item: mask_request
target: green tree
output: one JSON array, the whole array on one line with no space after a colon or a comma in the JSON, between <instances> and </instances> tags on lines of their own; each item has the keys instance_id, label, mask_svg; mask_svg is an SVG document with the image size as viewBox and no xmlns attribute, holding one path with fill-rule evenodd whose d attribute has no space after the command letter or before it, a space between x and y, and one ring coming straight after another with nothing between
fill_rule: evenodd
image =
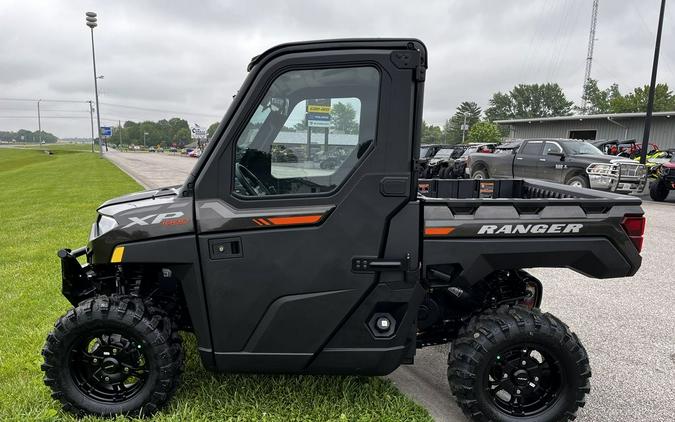
<instances>
[{"instance_id":1,"label":"green tree","mask_svg":"<svg viewBox=\"0 0 675 422\"><path fill-rule=\"evenodd\" d=\"M429 125L424 119L422 123L421 140L421 144L437 144L442 142L443 133L440 126Z\"/></svg>"},{"instance_id":2,"label":"green tree","mask_svg":"<svg viewBox=\"0 0 675 422\"><path fill-rule=\"evenodd\" d=\"M306 132L308 129L308 125L306 117L304 117L301 122L296 123L293 127L294 130L300 132Z\"/></svg>"},{"instance_id":3,"label":"green tree","mask_svg":"<svg viewBox=\"0 0 675 422\"><path fill-rule=\"evenodd\" d=\"M207 130L207 134L208 138L211 138L215 132L220 123L219 122L215 122L209 126Z\"/></svg>"},{"instance_id":4,"label":"green tree","mask_svg":"<svg viewBox=\"0 0 675 422\"><path fill-rule=\"evenodd\" d=\"M647 105L649 85L635 88L632 92L625 95L615 97L610 100L610 112L614 113L633 112L645 112ZM675 110L675 97L667 84L657 84L655 89L654 106L654 112Z\"/></svg>"},{"instance_id":5,"label":"green tree","mask_svg":"<svg viewBox=\"0 0 675 422\"><path fill-rule=\"evenodd\" d=\"M0 131L0 140L8 142L14 141L18 142L29 143L36 143L40 142L40 134L42 134L42 140L46 143L54 143L58 141L58 137L49 132L43 131L37 131L33 132L25 129L21 129L16 132L10 131Z\"/></svg>"},{"instance_id":6,"label":"green tree","mask_svg":"<svg viewBox=\"0 0 675 422\"><path fill-rule=\"evenodd\" d=\"M462 126L464 122L464 116L466 113L466 122L469 128L478 122L482 113L482 110L476 102L464 101L458 106L455 114L451 118L446 121L443 129L445 141L451 144L455 144L461 142L462 138Z\"/></svg>"},{"instance_id":7,"label":"green tree","mask_svg":"<svg viewBox=\"0 0 675 422\"><path fill-rule=\"evenodd\" d=\"M628 94L621 94L618 84L614 83L608 88L604 89L600 89L596 80L590 80L585 87L583 97L587 102L586 111L579 108L576 109L587 114L618 113L645 112L648 98L649 86L638 87ZM666 83L657 85L655 89L654 111L670 111L675 110L675 96Z\"/></svg>"},{"instance_id":8,"label":"green tree","mask_svg":"<svg viewBox=\"0 0 675 422\"><path fill-rule=\"evenodd\" d=\"M331 115L331 124L335 131L350 134L357 134L359 130L359 125L356 119L356 112L353 106L347 103L337 102L331 106L330 117Z\"/></svg>"},{"instance_id":9,"label":"green tree","mask_svg":"<svg viewBox=\"0 0 675 422\"><path fill-rule=\"evenodd\" d=\"M468 138L470 142L498 142L503 138L502 132L498 125L487 121L482 121L473 125L469 131Z\"/></svg>"},{"instance_id":10,"label":"green tree","mask_svg":"<svg viewBox=\"0 0 675 422\"><path fill-rule=\"evenodd\" d=\"M597 80L591 79L586 84L584 88L584 92L582 99L586 104L585 110L582 106L576 109L578 111L585 114L593 114L610 113L610 99L614 92L618 92L618 87L616 84L609 88L602 90L599 88Z\"/></svg>"},{"instance_id":11,"label":"green tree","mask_svg":"<svg viewBox=\"0 0 675 422\"><path fill-rule=\"evenodd\" d=\"M519 84L507 93L496 92L489 102L490 106L485 111L487 119L491 121L503 119L547 117L567 115L571 114L573 103L567 99L561 87L556 83L548 83L544 84Z\"/></svg>"},{"instance_id":12,"label":"green tree","mask_svg":"<svg viewBox=\"0 0 675 422\"><path fill-rule=\"evenodd\" d=\"M177 146L181 147L191 142L191 133L189 129L190 128L182 127L175 133L173 138L174 142Z\"/></svg>"}]
</instances>

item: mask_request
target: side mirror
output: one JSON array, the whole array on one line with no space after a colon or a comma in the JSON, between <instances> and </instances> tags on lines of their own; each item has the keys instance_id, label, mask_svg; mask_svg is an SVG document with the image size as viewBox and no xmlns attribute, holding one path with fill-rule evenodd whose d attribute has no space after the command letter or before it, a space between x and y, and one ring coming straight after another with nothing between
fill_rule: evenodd
<instances>
[{"instance_id":1,"label":"side mirror","mask_svg":"<svg viewBox=\"0 0 675 422\"><path fill-rule=\"evenodd\" d=\"M547 154L551 156L556 156L560 158L561 161L563 161L565 157L565 154L562 152L558 152L552 151Z\"/></svg>"}]
</instances>

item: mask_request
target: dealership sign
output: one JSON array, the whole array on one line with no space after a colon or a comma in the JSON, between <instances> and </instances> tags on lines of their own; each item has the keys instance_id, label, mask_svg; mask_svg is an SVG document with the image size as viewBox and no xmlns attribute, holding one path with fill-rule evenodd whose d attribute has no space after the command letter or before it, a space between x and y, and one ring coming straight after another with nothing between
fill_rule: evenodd
<instances>
[{"instance_id":1,"label":"dealership sign","mask_svg":"<svg viewBox=\"0 0 675 422\"><path fill-rule=\"evenodd\" d=\"M207 136L207 131L206 129L201 127L197 124L196 123L190 128L191 134L191 138L194 139L205 139Z\"/></svg>"},{"instance_id":2,"label":"dealership sign","mask_svg":"<svg viewBox=\"0 0 675 422\"><path fill-rule=\"evenodd\" d=\"M307 99L306 114L307 125L310 127L322 127L326 128L330 127L331 99Z\"/></svg>"}]
</instances>

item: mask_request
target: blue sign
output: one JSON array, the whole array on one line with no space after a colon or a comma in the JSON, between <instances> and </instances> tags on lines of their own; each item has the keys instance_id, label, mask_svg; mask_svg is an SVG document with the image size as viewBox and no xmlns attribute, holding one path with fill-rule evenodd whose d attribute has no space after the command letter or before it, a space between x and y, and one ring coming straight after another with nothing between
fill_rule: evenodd
<instances>
[{"instance_id":1,"label":"blue sign","mask_svg":"<svg viewBox=\"0 0 675 422\"><path fill-rule=\"evenodd\" d=\"M101 135L104 137L111 137L112 135L112 127L101 127Z\"/></svg>"},{"instance_id":2,"label":"blue sign","mask_svg":"<svg viewBox=\"0 0 675 422\"><path fill-rule=\"evenodd\" d=\"M306 113L306 119L309 120L330 121L330 114L324 113Z\"/></svg>"}]
</instances>

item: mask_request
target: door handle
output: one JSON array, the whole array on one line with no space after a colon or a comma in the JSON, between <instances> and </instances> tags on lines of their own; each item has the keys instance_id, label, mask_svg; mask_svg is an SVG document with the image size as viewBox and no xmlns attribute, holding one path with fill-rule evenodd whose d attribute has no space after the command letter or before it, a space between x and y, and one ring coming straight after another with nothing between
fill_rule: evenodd
<instances>
[{"instance_id":1,"label":"door handle","mask_svg":"<svg viewBox=\"0 0 675 422\"><path fill-rule=\"evenodd\" d=\"M209 239L209 256L211 260L242 257L242 247L240 238L225 238L221 239Z\"/></svg>"},{"instance_id":2,"label":"door handle","mask_svg":"<svg viewBox=\"0 0 675 422\"><path fill-rule=\"evenodd\" d=\"M539 161L545 162L547 160L544 158L540 158Z\"/></svg>"},{"instance_id":3,"label":"door handle","mask_svg":"<svg viewBox=\"0 0 675 422\"><path fill-rule=\"evenodd\" d=\"M523 158L521 157L516 157L516 160L523 160Z\"/></svg>"}]
</instances>

